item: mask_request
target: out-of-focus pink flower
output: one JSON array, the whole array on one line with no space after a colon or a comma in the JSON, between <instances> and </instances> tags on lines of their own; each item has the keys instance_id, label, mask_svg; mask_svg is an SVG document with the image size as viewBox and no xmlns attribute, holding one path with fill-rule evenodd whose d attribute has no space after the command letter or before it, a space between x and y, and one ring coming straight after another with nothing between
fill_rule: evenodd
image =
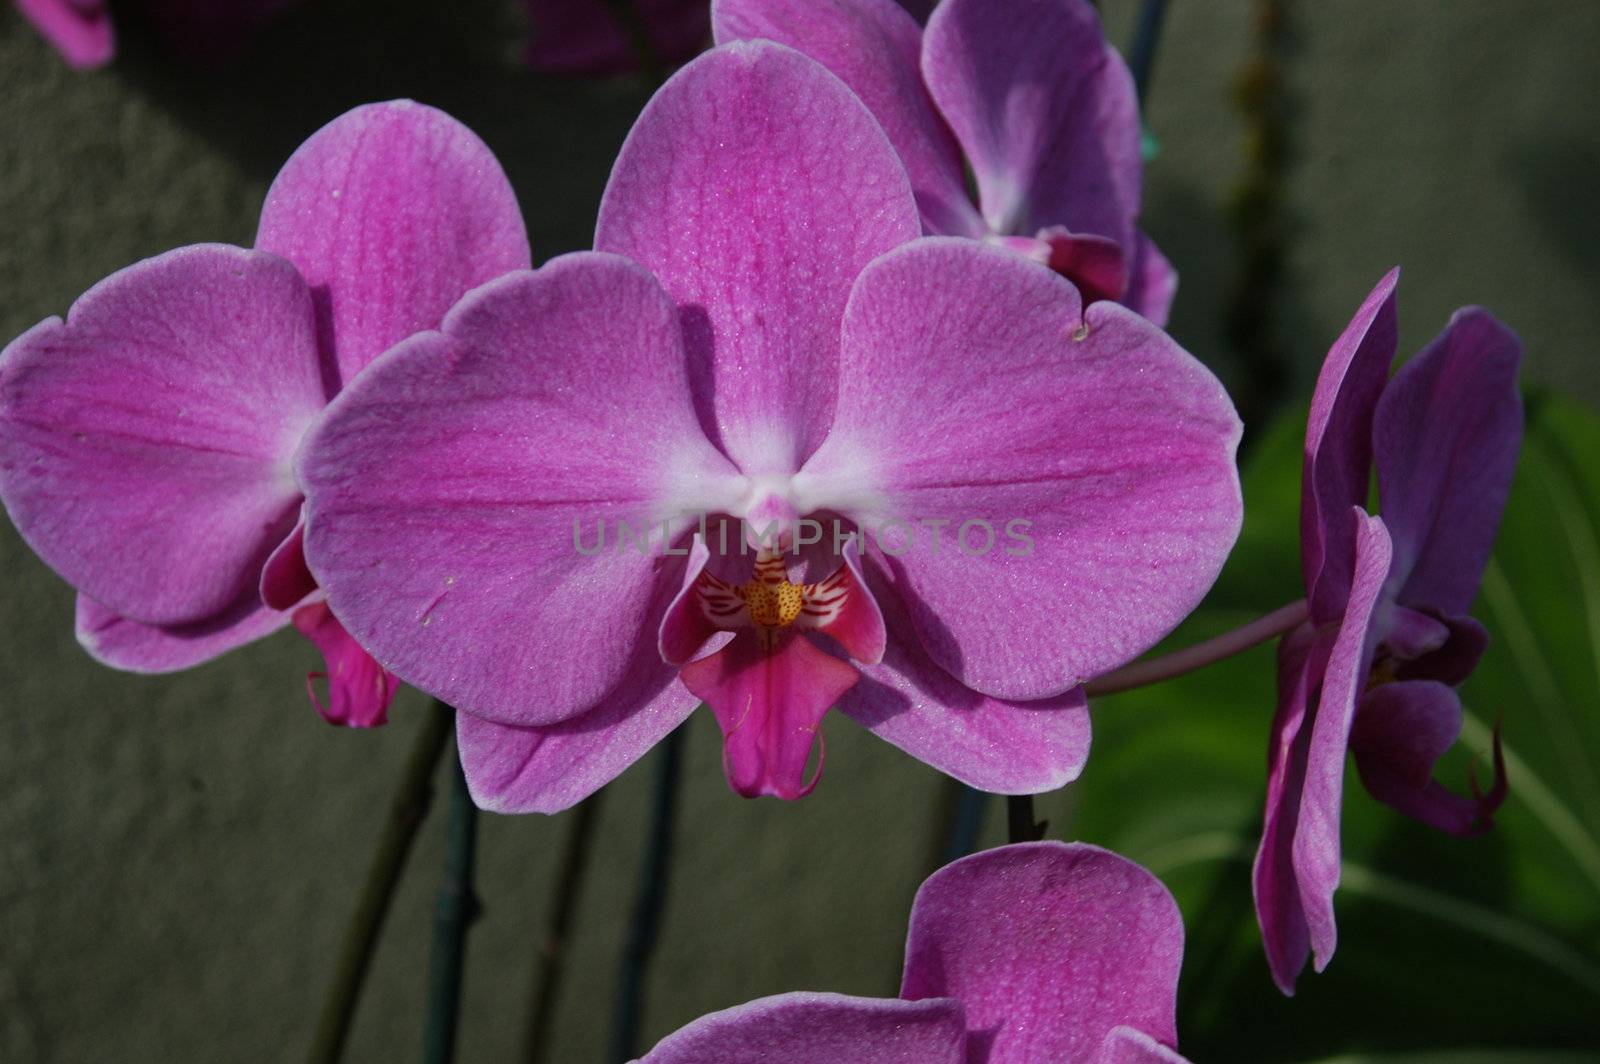
<instances>
[{"instance_id":1,"label":"out-of-focus pink flower","mask_svg":"<svg viewBox=\"0 0 1600 1064\"><path fill-rule=\"evenodd\" d=\"M1486 830L1507 789L1496 735L1494 784L1485 795L1457 796L1432 779L1434 765L1459 737L1463 711L1453 688L1471 672L1488 642L1484 629L1469 615L1508 495L1522 435L1522 410L1516 378L1522 348L1514 335L1480 307L1459 310L1439 337L1389 379L1397 344L1395 270L1378 284L1329 352L1318 380L1308 425L1302 491L1302 559L1310 617L1279 645L1279 707L1273 723L1265 826L1255 868L1256 903L1272 974L1287 994L1309 955L1320 972L1335 951L1333 896L1339 881L1342 784L1347 753L1353 753L1363 784L1375 798L1431 826L1461 836ZM1381 516L1364 510L1375 459Z\"/></svg>"},{"instance_id":2,"label":"out-of-focus pink flower","mask_svg":"<svg viewBox=\"0 0 1600 1064\"><path fill-rule=\"evenodd\" d=\"M942 0L922 28L895 0L715 0L712 6L716 41L768 39L796 48L827 66L857 94L877 118L909 171L926 232L985 240L1034 258L1075 281L1087 301L1115 300L1164 325L1176 287L1176 273L1139 226L1142 174L1140 114L1132 76L1105 39L1098 15L1088 0ZM966 188L968 167L977 185L976 205Z\"/></svg>"},{"instance_id":3,"label":"out-of-focus pink flower","mask_svg":"<svg viewBox=\"0 0 1600 1064\"><path fill-rule=\"evenodd\" d=\"M78 638L96 659L133 672L160 672L190 667L293 622L324 651L330 698L318 707L331 722L361 726L381 723L397 684L346 633L329 611L301 555L301 495L291 465L302 438L329 401L384 349L417 330L435 326L462 292L530 262L520 212L495 158L471 132L441 112L405 101L355 109L311 137L288 161L268 192L254 250L213 244L180 248L129 267L100 282L76 302L65 320L49 318L14 341L0 355L0 497L27 543L78 590Z\"/></svg>"},{"instance_id":4,"label":"out-of-focus pink flower","mask_svg":"<svg viewBox=\"0 0 1600 1064\"><path fill-rule=\"evenodd\" d=\"M1241 426L1217 379L1151 323L1113 302L1084 307L1076 287L1034 262L972 240L918 237L919 219L904 167L861 102L819 64L782 45L758 41L721 47L686 66L657 93L628 137L602 201L595 252L569 256L470 293L435 331L401 343L335 401L298 462L311 506L306 554L340 619L401 678L456 705L462 760L479 803L510 812L568 807L614 777L706 700L723 728L729 780L740 793L799 796L822 716L832 705L915 756L980 788L1020 793L1054 788L1076 776L1089 746L1082 682L1138 655L1186 616L1212 583L1238 532L1240 504L1233 454ZM736 522L776 531L780 559L749 548ZM649 545L622 541L623 521ZM804 518L825 530L807 545Z\"/></svg>"},{"instance_id":5,"label":"out-of-focus pink flower","mask_svg":"<svg viewBox=\"0 0 1600 1064\"><path fill-rule=\"evenodd\" d=\"M647 47L652 58L664 64L676 64L693 56L710 42L710 14L708 0L526 0L533 32L527 54L529 65L540 72L565 75L613 74L637 69L644 57L641 51Z\"/></svg>"},{"instance_id":6,"label":"out-of-focus pink flower","mask_svg":"<svg viewBox=\"0 0 1600 1064\"><path fill-rule=\"evenodd\" d=\"M200 59L222 58L236 50L251 31L296 0L134 0L142 4L154 25L177 47ZM16 0L17 6L69 65L83 70L104 65L114 57L116 45L109 0Z\"/></svg>"},{"instance_id":7,"label":"out-of-focus pink flower","mask_svg":"<svg viewBox=\"0 0 1600 1064\"><path fill-rule=\"evenodd\" d=\"M1006 846L965 857L936 872L920 888L912 909L900 998L882 999L809 992L775 995L702 1017L662 1040L638 1064L811 1064L823 1060L859 1064L1179 1064L1174 1006L1184 943L1180 912L1166 888L1145 869L1113 853L1085 844L1041 842Z\"/></svg>"}]
</instances>

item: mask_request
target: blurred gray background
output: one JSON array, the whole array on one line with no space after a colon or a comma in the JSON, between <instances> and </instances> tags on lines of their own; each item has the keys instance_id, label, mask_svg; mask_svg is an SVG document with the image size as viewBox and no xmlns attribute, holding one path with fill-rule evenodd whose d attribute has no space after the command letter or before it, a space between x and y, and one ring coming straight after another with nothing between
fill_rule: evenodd
<instances>
[{"instance_id":1,"label":"blurred gray background","mask_svg":"<svg viewBox=\"0 0 1600 1064\"><path fill-rule=\"evenodd\" d=\"M1325 348L1383 270L1400 263L1403 352L1416 349L1463 303L1485 303L1523 335L1531 381L1600 400L1594 345L1600 333L1600 108L1596 97L1600 4L1570 0L1329 0L1283 4L1172 0L1147 119L1162 149L1147 171L1146 224L1183 274L1171 331L1235 387L1253 417L1304 393ZM302 675L318 664L309 645L286 633L187 674L143 679L94 665L73 643L70 593L0 521L0 1061L296 1060L304 1055L341 934L425 703L407 692L384 730L363 734L325 727L305 701ZM9 6L0 7L0 342L66 307L95 280L140 258L198 240L249 244L265 187L291 149L324 122L361 101L407 95L446 108L475 129L500 156L521 198L537 260L587 245L608 165L647 92L641 81L543 81L519 65L522 12L509 0L305 0L220 70L197 69L127 24L118 62L95 74L71 73ZM802 804L741 801L722 782L715 723L699 715L688 726L680 834L645 1017L646 1044L702 1012L787 989L892 994L914 887L940 860L948 789L936 773L830 716L826 781ZM559 851L571 817L484 818L479 839L482 915L470 938L460 1060L517 1060ZM552 1060L602 1062L652 784L654 754L606 790L594 859L571 939ZM421 1004L443 827L440 802L425 825L367 987L348 1059L414 1059L422 1027ZM1107 0L1106 25L1115 42L1131 39L1136 4ZM1068 798L1047 796L1041 806L1069 834ZM1287 13L1264 47L1262 10ZM985 839L998 842L1004 813L993 805Z\"/></svg>"}]
</instances>

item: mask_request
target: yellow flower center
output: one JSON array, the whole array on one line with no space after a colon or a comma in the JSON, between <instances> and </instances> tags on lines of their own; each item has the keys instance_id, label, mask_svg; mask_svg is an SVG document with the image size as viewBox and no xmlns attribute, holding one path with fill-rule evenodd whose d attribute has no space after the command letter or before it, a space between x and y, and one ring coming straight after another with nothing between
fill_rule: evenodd
<instances>
[{"instance_id":1,"label":"yellow flower center","mask_svg":"<svg viewBox=\"0 0 1600 1064\"><path fill-rule=\"evenodd\" d=\"M804 604L804 590L801 586L782 580L771 582L758 577L738 586L737 593L744 601L750 618L755 625L765 628L779 628L789 626L799 615Z\"/></svg>"}]
</instances>

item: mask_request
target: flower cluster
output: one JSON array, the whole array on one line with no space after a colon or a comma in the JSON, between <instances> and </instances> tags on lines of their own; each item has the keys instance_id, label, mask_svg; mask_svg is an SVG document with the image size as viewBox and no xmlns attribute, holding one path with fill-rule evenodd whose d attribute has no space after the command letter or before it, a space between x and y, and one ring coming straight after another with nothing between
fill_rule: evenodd
<instances>
[{"instance_id":1,"label":"flower cluster","mask_svg":"<svg viewBox=\"0 0 1600 1064\"><path fill-rule=\"evenodd\" d=\"M498 812L558 812L593 794L705 704L720 726L728 784L741 795L801 798L821 780L830 709L946 774L988 792L1030 795L1076 779L1090 751L1087 684L1133 662L1197 608L1233 548L1243 513L1234 455L1242 426L1219 380L1163 331L1177 276L1140 227L1139 114L1131 79L1086 0L943 0L923 24L892 0L717 0L709 15L717 46L673 75L637 118L604 191L593 248L533 268L515 197L489 149L449 116L410 102L364 106L331 123L294 153L269 191L255 247L184 247L117 272L0 353L0 497L27 543L78 591L78 637L95 658L132 672L183 669L293 623L326 657L330 722L379 725L401 680L456 707L461 764L476 802ZM1456 835L1483 830L1507 792L1497 749L1494 785L1462 798L1431 778L1461 728L1454 691L1487 644L1469 610L1499 521L1521 437L1517 339L1483 310L1468 309L1390 381L1396 331L1391 273L1333 347L1317 385L1306 442L1302 536L1307 599L1282 642L1256 900L1273 975L1286 993L1309 955L1332 955L1345 752L1379 801ZM914 907L901 1000L791 994L706 1017L665 1040L645 1060L1176 1061L1173 998L1183 934L1172 900L1147 871L1095 848L1040 842L968 857L929 879ZM1382 506L1365 512L1374 460ZM584 68L614 59L598 38Z\"/></svg>"}]
</instances>

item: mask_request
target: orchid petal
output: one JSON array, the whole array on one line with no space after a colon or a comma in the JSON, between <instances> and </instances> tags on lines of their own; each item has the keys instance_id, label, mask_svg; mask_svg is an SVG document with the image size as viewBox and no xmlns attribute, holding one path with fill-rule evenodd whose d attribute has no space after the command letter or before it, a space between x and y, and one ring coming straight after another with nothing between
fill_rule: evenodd
<instances>
[{"instance_id":1,"label":"orchid petal","mask_svg":"<svg viewBox=\"0 0 1600 1064\"><path fill-rule=\"evenodd\" d=\"M1352 724L1370 672L1377 633L1372 621L1391 567L1392 546L1383 522L1362 512L1356 516L1356 543L1354 569L1345 615L1328 660L1311 726L1312 731L1292 844L1292 859L1316 970L1322 972L1334 953L1337 935L1332 899L1340 878L1340 827L1343 780Z\"/></svg>"},{"instance_id":2,"label":"orchid petal","mask_svg":"<svg viewBox=\"0 0 1600 1064\"><path fill-rule=\"evenodd\" d=\"M293 527L299 499L290 464L301 435L326 400L317 365L310 295L292 265L275 256L215 244L175 250L115 273L78 299L65 322L51 318L19 337L0 356L0 495L28 545L69 582L115 613L152 625L206 622L256 586L262 563Z\"/></svg>"},{"instance_id":3,"label":"orchid petal","mask_svg":"<svg viewBox=\"0 0 1600 1064\"><path fill-rule=\"evenodd\" d=\"M1092 1064L1188 1064L1187 1058L1140 1031L1130 1027L1123 1026L1114 1028L1107 1034L1092 1059Z\"/></svg>"},{"instance_id":4,"label":"orchid petal","mask_svg":"<svg viewBox=\"0 0 1600 1064\"><path fill-rule=\"evenodd\" d=\"M254 589L247 589L236 604L209 619L186 625L162 627L145 624L122 617L81 593L77 596L75 628L78 641L95 660L114 668L133 673L165 673L191 668L279 630L290 622L290 615L263 607Z\"/></svg>"},{"instance_id":5,"label":"orchid petal","mask_svg":"<svg viewBox=\"0 0 1600 1064\"><path fill-rule=\"evenodd\" d=\"M1397 347L1397 319L1394 294L1400 270L1392 269L1370 293L1329 352L1320 370L1308 418L1302 486L1301 524L1302 568L1313 620L1321 625L1338 619L1344 611L1354 567L1355 508L1364 508L1367 501L1372 459L1373 414Z\"/></svg>"},{"instance_id":6,"label":"orchid petal","mask_svg":"<svg viewBox=\"0 0 1600 1064\"><path fill-rule=\"evenodd\" d=\"M1178 273L1152 240L1142 232L1137 235L1137 244L1130 272L1129 286L1121 301L1127 306L1159 327L1166 327L1178 285Z\"/></svg>"},{"instance_id":7,"label":"orchid petal","mask_svg":"<svg viewBox=\"0 0 1600 1064\"><path fill-rule=\"evenodd\" d=\"M792 473L820 442L831 420L837 385L839 321L851 284L867 261L919 233L916 207L903 166L877 123L844 84L818 64L779 44L752 42L722 46L690 63L659 90L640 116L621 151L601 205L595 247L628 256L650 269L681 308L694 389L706 430L746 474Z\"/></svg>"},{"instance_id":8,"label":"orchid petal","mask_svg":"<svg viewBox=\"0 0 1600 1064\"><path fill-rule=\"evenodd\" d=\"M1119 56L1107 45L1094 7L1080 0L1010 0L999 14L992 0L942 0L928 21L921 64L927 86L973 167L983 216L996 234L1029 235L1050 225L1065 225L1074 232L1098 234L1131 248L1139 206L1142 169L1139 110L1132 77Z\"/></svg>"},{"instance_id":9,"label":"orchid petal","mask_svg":"<svg viewBox=\"0 0 1600 1064\"><path fill-rule=\"evenodd\" d=\"M18 9L70 66L76 69L90 69L109 63L115 53L115 31L106 0L79 2L72 0L16 0Z\"/></svg>"},{"instance_id":10,"label":"orchid petal","mask_svg":"<svg viewBox=\"0 0 1600 1064\"><path fill-rule=\"evenodd\" d=\"M1027 700L1060 694L1148 649L1191 611L1212 584L1239 531L1241 506L1234 454L1241 427L1223 387L1206 369L1150 323L1117 304L1098 303L1082 311L1076 289L1055 274L1005 250L954 238L927 238L883 256L862 274L847 309L842 334L840 404L829 439L794 480L808 507L848 511L885 553L921 643L936 663L965 685L996 698Z\"/></svg>"},{"instance_id":11,"label":"orchid petal","mask_svg":"<svg viewBox=\"0 0 1600 1064\"><path fill-rule=\"evenodd\" d=\"M994 793L1027 794L1055 790L1079 777L1089 752L1091 724L1081 687L1052 698L1028 702L1003 702L971 691L933 662L922 649L894 586L877 565L870 565L867 576L889 633L882 665L862 668L862 680L842 697L838 708L880 738L969 786Z\"/></svg>"},{"instance_id":12,"label":"orchid petal","mask_svg":"<svg viewBox=\"0 0 1600 1064\"><path fill-rule=\"evenodd\" d=\"M805 776L806 763L818 737L822 717L858 679L859 673L848 664L820 650L805 636L792 631L767 632L751 629L741 632L718 652L685 664L679 676L686 688L710 706L724 734L724 762L730 786L743 797L771 795L790 800L806 796L820 780L821 764L808 782Z\"/></svg>"},{"instance_id":13,"label":"orchid petal","mask_svg":"<svg viewBox=\"0 0 1600 1064\"><path fill-rule=\"evenodd\" d=\"M1363 784L1371 795L1397 810L1435 828L1457 836L1477 835L1491 827L1493 814L1506 795L1498 734L1495 741L1496 783L1489 796L1464 797L1452 793L1432 778L1436 763L1456 741L1461 731L1462 709L1454 689L1434 681L1402 681L1379 686L1364 696L1352 730L1351 745Z\"/></svg>"},{"instance_id":14,"label":"orchid petal","mask_svg":"<svg viewBox=\"0 0 1600 1064\"><path fill-rule=\"evenodd\" d=\"M470 792L480 808L501 813L557 813L578 803L617 777L683 722L700 703L675 680L673 672L652 655L636 664L628 679L586 713L552 725L525 727L498 724L465 712L457 713L457 744Z\"/></svg>"},{"instance_id":15,"label":"orchid petal","mask_svg":"<svg viewBox=\"0 0 1600 1064\"><path fill-rule=\"evenodd\" d=\"M961 152L924 87L919 66L922 32L915 19L893 0L715 0L711 8L717 43L764 38L794 48L825 66L847 84L877 119L905 165L928 233L980 237L986 230L966 191Z\"/></svg>"},{"instance_id":16,"label":"orchid petal","mask_svg":"<svg viewBox=\"0 0 1600 1064\"><path fill-rule=\"evenodd\" d=\"M877 665L886 652L887 635L884 618L872 592L866 582L856 538L851 537L840 551L842 563L838 570L823 581L807 587L807 598L797 625L804 624L827 635L842 647L853 660L863 665Z\"/></svg>"},{"instance_id":17,"label":"orchid petal","mask_svg":"<svg viewBox=\"0 0 1600 1064\"><path fill-rule=\"evenodd\" d=\"M1278 698L1268 751L1268 775L1263 830L1252 871L1253 898L1271 976L1282 993L1293 996L1296 978L1310 954L1310 940L1293 861L1293 835L1304 785L1312 730L1307 721L1307 710L1326 665L1333 640L1304 625L1284 638L1278 649Z\"/></svg>"},{"instance_id":18,"label":"orchid petal","mask_svg":"<svg viewBox=\"0 0 1600 1064\"><path fill-rule=\"evenodd\" d=\"M901 996L909 1000L950 997L962 1002L971 1039L987 1041L986 1064L1029 1064L1090 1059L1113 1028L1131 1026L1167 1044L1175 1043L1176 990L1183 949L1183 925L1175 901L1158 879L1137 864L1097 846L1051 842L1013 844L963 858L933 873L920 887L911 913Z\"/></svg>"},{"instance_id":19,"label":"orchid petal","mask_svg":"<svg viewBox=\"0 0 1600 1064\"><path fill-rule=\"evenodd\" d=\"M523 222L512 191L495 157L474 133L441 111L405 100L357 107L320 129L289 158L268 191L255 244L292 260L316 294L322 354L336 365L338 382L346 384L377 355L414 332L436 328L447 311L466 292L509 271L528 268L530 257Z\"/></svg>"},{"instance_id":20,"label":"orchid petal","mask_svg":"<svg viewBox=\"0 0 1600 1064\"><path fill-rule=\"evenodd\" d=\"M1399 661L1394 677L1401 680L1431 680L1454 686L1460 684L1473 672L1488 646L1489 636L1483 625L1468 615L1441 615L1438 622L1445 631L1445 637L1440 645L1413 659ZM1393 632L1384 635L1386 649L1394 646ZM1397 613L1406 608L1394 607Z\"/></svg>"},{"instance_id":21,"label":"orchid petal","mask_svg":"<svg viewBox=\"0 0 1600 1064\"><path fill-rule=\"evenodd\" d=\"M1383 516L1395 541L1395 584L1400 602L1450 613L1466 613L1475 598L1510 489L1523 431L1523 412L1516 381L1522 350L1518 338L1486 311L1468 307L1456 313L1444 331L1396 375L1378 402L1373 431Z\"/></svg>"},{"instance_id":22,"label":"orchid petal","mask_svg":"<svg viewBox=\"0 0 1600 1064\"><path fill-rule=\"evenodd\" d=\"M305 562L303 544L304 524L303 519L268 558L262 570L260 584L260 596L263 603L274 610L289 610L317 590L317 584Z\"/></svg>"},{"instance_id":23,"label":"orchid petal","mask_svg":"<svg viewBox=\"0 0 1600 1064\"><path fill-rule=\"evenodd\" d=\"M815 1064L824 1060L845 1064L966 1064L968 1057L960 1002L939 999L915 1002L810 992L796 992L764 998L701 1017L660 1041L638 1064Z\"/></svg>"},{"instance_id":24,"label":"orchid petal","mask_svg":"<svg viewBox=\"0 0 1600 1064\"><path fill-rule=\"evenodd\" d=\"M369 728L387 723L387 711L398 689L398 681L374 661L347 632L324 602L314 602L295 610L292 616L295 627L318 648L326 661L326 673L310 673L308 683L311 699L320 716L328 723L356 728ZM317 697L313 681L323 678L328 681L328 698L326 703Z\"/></svg>"},{"instance_id":25,"label":"orchid petal","mask_svg":"<svg viewBox=\"0 0 1600 1064\"><path fill-rule=\"evenodd\" d=\"M615 686L639 652L657 661L654 636L677 576L663 552L662 523L683 513L725 510L743 489L742 479L703 437L692 409L675 309L648 273L616 256L582 253L556 259L536 273L516 273L476 291L454 309L439 333L420 333L368 368L332 405L303 450L300 471L308 496L307 560L335 611L358 640L400 678L467 711L507 724L548 724L586 712ZM597 526L605 542L588 543Z\"/></svg>"}]
</instances>

